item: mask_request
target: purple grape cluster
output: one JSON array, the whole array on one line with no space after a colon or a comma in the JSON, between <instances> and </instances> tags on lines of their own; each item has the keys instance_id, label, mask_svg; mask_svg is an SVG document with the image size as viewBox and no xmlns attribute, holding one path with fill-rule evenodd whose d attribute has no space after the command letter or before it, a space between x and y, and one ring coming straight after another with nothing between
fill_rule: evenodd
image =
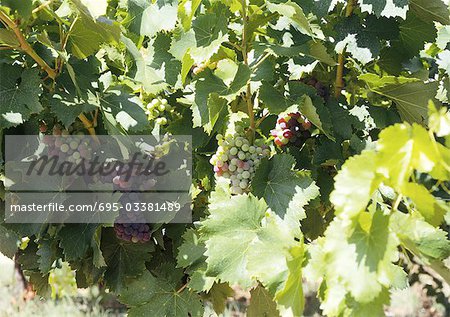
<instances>
[{"instance_id":1,"label":"purple grape cluster","mask_svg":"<svg viewBox=\"0 0 450 317\"><path fill-rule=\"evenodd\" d=\"M151 229L149 224L147 224L145 218L142 213L138 211L134 211L133 208L126 208L122 208L120 213L114 224L114 229L116 234L118 238L123 240L135 243L144 243L149 241L151 237ZM124 193L120 200L123 206L125 206L130 203L132 207L134 203L140 203L139 195L136 193Z\"/></svg>"},{"instance_id":2,"label":"purple grape cluster","mask_svg":"<svg viewBox=\"0 0 450 317\"><path fill-rule=\"evenodd\" d=\"M134 166L130 166L126 160L122 168L117 167L113 174L103 178L104 182L112 183L114 190L122 192L119 202L122 206L118 216L115 221L114 226L115 233L119 239L135 243L144 243L149 241L151 237L150 225L146 223L147 221L142 213L134 210L136 205L139 205L141 201L139 194L132 191L146 191L152 189L156 184L156 180L145 175Z\"/></svg>"}]
</instances>

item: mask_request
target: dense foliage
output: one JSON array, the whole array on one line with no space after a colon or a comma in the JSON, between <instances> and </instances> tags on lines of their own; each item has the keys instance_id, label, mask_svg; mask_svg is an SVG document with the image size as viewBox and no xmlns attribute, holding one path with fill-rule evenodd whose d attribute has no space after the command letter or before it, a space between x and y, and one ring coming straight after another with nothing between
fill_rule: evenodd
<instances>
[{"instance_id":1,"label":"dense foliage","mask_svg":"<svg viewBox=\"0 0 450 317\"><path fill-rule=\"evenodd\" d=\"M169 224L130 226L107 224L102 225L0 224L0 251L16 257L39 295L49 294L48 277L62 259L75 271L79 288L99 283L117 294L132 316L202 316L204 302L211 301L219 314L233 285L252 290L248 316L301 316L304 305L302 280L320 283L318 294L324 316L380 316L389 301L390 290L407 286L409 273L404 259L412 259L434 270L449 284L450 272L443 261L450 256L448 229L450 221L450 115L447 108L450 96L450 16L448 6L440 0L270 0L156 0L0 0L0 136L15 134L89 133L95 134L156 134L192 135L194 164L192 192L194 224ZM71 143L54 145L77 160L88 150Z\"/></svg>"}]
</instances>

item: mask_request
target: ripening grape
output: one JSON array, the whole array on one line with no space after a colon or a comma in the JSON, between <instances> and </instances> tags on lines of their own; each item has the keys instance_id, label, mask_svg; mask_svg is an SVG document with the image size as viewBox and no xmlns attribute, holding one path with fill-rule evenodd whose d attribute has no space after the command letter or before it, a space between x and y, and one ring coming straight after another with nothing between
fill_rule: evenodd
<instances>
[{"instance_id":1,"label":"ripening grape","mask_svg":"<svg viewBox=\"0 0 450 317\"><path fill-rule=\"evenodd\" d=\"M270 155L270 151L268 147L263 144L262 140L256 140L255 144L251 144L249 140L245 137L244 130L241 126L236 126L237 135L228 134L224 136L220 134L216 136L219 146L216 152L212 157L210 162L214 167L214 171L217 176L230 179L231 183L231 190L233 194L241 194L249 191L250 186L250 182L254 175L257 167L261 159Z\"/></svg>"},{"instance_id":2,"label":"ripening grape","mask_svg":"<svg viewBox=\"0 0 450 317\"><path fill-rule=\"evenodd\" d=\"M285 146L289 144L294 145L300 147L304 144L307 139L311 137L311 132L309 131L312 125L310 121L301 114L302 113L297 112L279 116L277 122L275 129L271 130L271 134L275 139L274 141L277 146L281 147Z\"/></svg>"}]
</instances>

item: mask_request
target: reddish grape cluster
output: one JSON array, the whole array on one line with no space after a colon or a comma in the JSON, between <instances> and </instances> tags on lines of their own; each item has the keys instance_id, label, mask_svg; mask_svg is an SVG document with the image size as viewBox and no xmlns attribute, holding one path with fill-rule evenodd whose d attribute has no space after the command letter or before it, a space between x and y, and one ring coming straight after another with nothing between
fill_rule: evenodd
<instances>
[{"instance_id":1,"label":"reddish grape cluster","mask_svg":"<svg viewBox=\"0 0 450 317\"><path fill-rule=\"evenodd\" d=\"M279 116L277 122L275 129L271 130L271 134L275 139L275 145L282 147L291 144L300 147L305 143L306 139L311 138L311 132L309 131L311 127L311 122L305 117L301 113L297 112Z\"/></svg>"}]
</instances>

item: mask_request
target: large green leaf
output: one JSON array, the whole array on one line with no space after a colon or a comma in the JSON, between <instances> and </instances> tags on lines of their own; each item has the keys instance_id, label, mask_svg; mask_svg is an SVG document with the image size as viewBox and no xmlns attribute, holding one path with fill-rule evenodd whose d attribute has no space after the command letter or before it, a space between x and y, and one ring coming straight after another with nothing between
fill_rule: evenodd
<instances>
[{"instance_id":1,"label":"large green leaf","mask_svg":"<svg viewBox=\"0 0 450 317\"><path fill-rule=\"evenodd\" d=\"M77 259L82 258L91 246L91 241L97 228L98 224L67 224L58 232L58 236L60 239L60 246L63 250L65 257L66 261L71 261Z\"/></svg>"},{"instance_id":2,"label":"large green leaf","mask_svg":"<svg viewBox=\"0 0 450 317\"><path fill-rule=\"evenodd\" d=\"M28 120L32 114L39 113L43 108L39 100L39 98L42 93L41 81L39 77L39 73L36 68L23 70L20 66L15 66L3 64L0 64L0 71L2 78L0 82L0 127L5 128L19 125Z\"/></svg>"},{"instance_id":3,"label":"large green leaf","mask_svg":"<svg viewBox=\"0 0 450 317\"><path fill-rule=\"evenodd\" d=\"M294 210L299 220L305 216L303 207L311 200L315 198L319 193L318 188L315 184L309 177L298 175L293 169L296 160L290 155L282 154L284 155L276 155L270 160L263 160L257 170L255 176L252 181L252 190L257 196L265 199L270 208L282 218L289 212Z\"/></svg>"},{"instance_id":4,"label":"large green leaf","mask_svg":"<svg viewBox=\"0 0 450 317\"><path fill-rule=\"evenodd\" d=\"M431 260L442 260L450 256L450 242L447 237L447 233L441 229L437 228L426 222L416 215L413 215L397 212L393 214L392 228L399 238L401 243L408 249L418 255Z\"/></svg>"},{"instance_id":5,"label":"large green leaf","mask_svg":"<svg viewBox=\"0 0 450 317\"><path fill-rule=\"evenodd\" d=\"M161 277L156 277L146 270L139 278L132 280L119 292L119 300L129 307L128 316L133 317L155 316L168 317L180 317L193 316L197 317L202 316L202 306L198 295L186 289L180 292L178 290L179 285L174 285L172 282Z\"/></svg>"},{"instance_id":6,"label":"large green leaf","mask_svg":"<svg viewBox=\"0 0 450 317\"><path fill-rule=\"evenodd\" d=\"M336 209L336 213L346 218L351 218L357 216L361 211L365 209L370 199L372 194L378 186L379 182L376 176L376 154L371 151L364 151L359 155L348 159L342 167L335 179L335 188L330 196L330 200L334 205Z\"/></svg>"},{"instance_id":7,"label":"large green leaf","mask_svg":"<svg viewBox=\"0 0 450 317\"><path fill-rule=\"evenodd\" d=\"M124 90L109 90L105 95L100 98L100 104L103 112L107 120L114 126L123 128L125 131L136 132L143 131L149 128L149 123L140 99Z\"/></svg>"},{"instance_id":8,"label":"large green leaf","mask_svg":"<svg viewBox=\"0 0 450 317\"><path fill-rule=\"evenodd\" d=\"M72 0L78 8L79 16L72 26L68 42L71 49L72 54L81 59L83 59L97 52L100 47L103 43L115 43L119 42L121 30L119 25L115 22L111 20L102 21L96 20L91 15L90 10L81 3L81 0Z\"/></svg>"},{"instance_id":9,"label":"large green leaf","mask_svg":"<svg viewBox=\"0 0 450 317\"><path fill-rule=\"evenodd\" d=\"M431 100L437 104L440 103L435 98L439 83L435 82L426 83L420 82L411 82L402 84L388 85L380 88L368 86L372 91L394 101L403 120L411 123L416 122L423 124L427 122L428 114L428 102Z\"/></svg>"},{"instance_id":10,"label":"large green leaf","mask_svg":"<svg viewBox=\"0 0 450 317\"><path fill-rule=\"evenodd\" d=\"M128 243L118 239L113 230L107 230L102 232L101 248L107 267L105 274L105 280L110 288L115 291L120 292L126 284L124 284L127 277L137 277L145 272L145 262L150 260L151 258L150 252L154 251L154 247L151 243L139 244Z\"/></svg>"},{"instance_id":11,"label":"large green leaf","mask_svg":"<svg viewBox=\"0 0 450 317\"><path fill-rule=\"evenodd\" d=\"M219 99L214 102L220 102L217 108L217 103L212 111L208 108L208 102L211 94L215 93L216 97L222 97L230 102L232 100L243 90L250 78L250 71L249 67L243 64L240 64L231 82L228 86L222 79L215 75L208 69L201 73L201 77L196 82L195 86L196 90L193 108L194 123L194 127L205 126L203 125L211 124L210 120L215 118L217 114L224 110L224 106Z\"/></svg>"},{"instance_id":12,"label":"large green leaf","mask_svg":"<svg viewBox=\"0 0 450 317\"><path fill-rule=\"evenodd\" d=\"M91 98L88 102L81 100L75 96L71 94L70 94L63 91L53 94L49 100L49 106L52 112L54 113L64 126L68 127L75 121L78 116L82 113L93 111L97 109L97 105L98 101Z\"/></svg>"},{"instance_id":13,"label":"large green leaf","mask_svg":"<svg viewBox=\"0 0 450 317\"><path fill-rule=\"evenodd\" d=\"M128 50L133 57L136 64L137 71L135 75L135 80L141 83L145 91L150 94L156 94L160 92L168 86L165 80L165 71L162 69L156 69L152 67L153 59L153 55L148 53L148 49L143 49L139 50L132 40L122 35L121 40L126 46Z\"/></svg>"},{"instance_id":14,"label":"large green leaf","mask_svg":"<svg viewBox=\"0 0 450 317\"><path fill-rule=\"evenodd\" d=\"M208 266L207 275L218 277L222 281L232 283L237 283L243 287L249 287L253 283L248 272L247 267L248 260L247 255L250 243L254 240L260 227L260 223L267 209L265 202L251 195L238 195L210 204L210 216L202 222L201 233L206 242L206 253Z\"/></svg>"},{"instance_id":15,"label":"large green leaf","mask_svg":"<svg viewBox=\"0 0 450 317\"><path fill-rule=\"evenodd\" d=\"M441 0L410 0L410 10L412 11L419 17L423 20L429 22L435 21L439 22L443 24L450 24L450 18L448 5L447 5Z\"/></svg>"}]
</instances>

